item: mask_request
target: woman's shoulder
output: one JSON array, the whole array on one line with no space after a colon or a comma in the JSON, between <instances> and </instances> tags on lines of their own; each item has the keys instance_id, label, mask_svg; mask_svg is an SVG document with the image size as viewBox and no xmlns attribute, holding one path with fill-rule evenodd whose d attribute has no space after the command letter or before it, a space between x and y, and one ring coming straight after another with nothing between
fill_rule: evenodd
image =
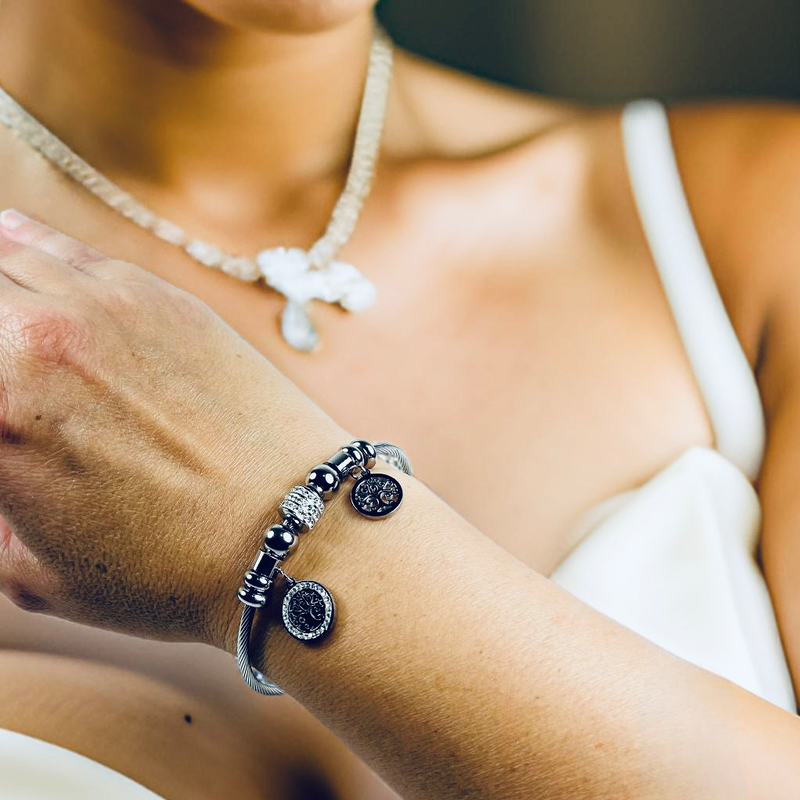
<instances>
[{"instance_id":1,"label":"woman's shoulder","mask_svg":"<svg viewBox=\"0 0 800 800\"><path fill-rule=\"evenodd\" d=\"M470 186L490 191L505 189L523 196L526 185L536 192L543 180L558 185L565 208L589 210L606 236L633 242L642 235L631 196L621 130L622 105L591 106L566 100L548 98L471 75L398 50L394 90L404 113L389 149L408 163L425 165L422 170L410 169L408 174L426 178L423 183L428 192L431 163L448 164L447 173L439 172L438 192L462 191L464 175L470 176ZM795 267L800 257L800 105L782 101L723 100L669 104L668 111L670 132L680 175L693 217L719 287L752 364L756 361L770 299L789 281L800 284L800 271Z\"/></svg>"},{"instance_id":2,"label":"woman's shoulder","mask_svg":"<svg viewBox=\"0 0 800 800\"><path fill-rule=\"evenodd\" d=\"M754 365L762 352L770 315L777 304L791 302L794 309L800 302L800 166L800 105L784 101L706 101L674 105L669 111L671 135L686 195L708 259L739 336Z\"/></svg>"},{"instance_id":3,"label":"woman's shoulder","mask_svg":"<svg viewBox=\"0 0 800 800\"><path fill-rule=\"evenodd\" d=\"M402 156L454 159L470 159L509 149L580 114L582 109L574 103L550 98L474 75L400 49L396 50L393 89L396 102L393 107L401 124L388 127L388 134L395 136L388 143L390 150L403 151Z\"/></svg>"}]
</instances>

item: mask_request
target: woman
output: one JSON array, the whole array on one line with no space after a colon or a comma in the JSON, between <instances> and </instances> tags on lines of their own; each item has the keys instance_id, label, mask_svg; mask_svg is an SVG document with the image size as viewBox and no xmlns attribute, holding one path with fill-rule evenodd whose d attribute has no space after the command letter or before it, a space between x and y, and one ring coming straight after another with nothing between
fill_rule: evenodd
<instances>
[{"instance_id":1,"label":"woman","mask_svg":"<svg viewBox=\"0 0 800 800\"><path fill-rule=\"evenodd\" d=\"M617 110L593 112L501 89L397 52L377 177L353 236L343 251L380 290L375 307L347 316L321 302L312 309L324 346L310 355L289 347L273 326L285 298L198 264L116 214L58 172L11 132L1 129L2 207L19 208L72 238L13 213L2 217L4 435L2 588L22 610L3 605L0 726L34 738L8 737L11 764L46 740L93 759L72 771L108 782L97 761L166 797L696 797L791 797L797 781L798 724L789 711L791 687L751 572L745 578L751 621L732 641L767 640L766 682L747 685L771 704L636 637L537 575L557 573L579 596L590 581L568 574L639 569L629 549L570 560L585 543L614 542L614 530L680 534L686 521L662 522L676 508L691 508L692 486L721 487L730 522L746 538L754 511L748 482L760 468L759 425L742 350L757 374L770 428L760 480L764 561L790 665L800 659L792 581L798 422L796 308L797 111L784 107L678 109L669 118L691 209L741 349L704 278L691 278L704 300L697 311L664 291L670 272L650 255L693 237L686 224L670 237L644 227L648 194L633 163L650 155L635 131L649 115L629 117L626 151ZM7 92L92 164L158 213L230 251L252 254L268 245L309 245L325 226L347 170L371 37L371 2L356 0L307 4L206 0L189 3L5 0L0 80ZM333 499L321 531L304 538L285 568L294 576L317 578L338 592L339 622L325 647L307 649L276 629L270 606L253 634L258 666L297 700L259 698L244 686L232 661L240 606L233 596L281 497L306 471L355 434L402 443L420 481L385 468L404 485L403 507L390 519L370 523ZM721 363L716 382L697 366L706 332ZM149 643L56 620L56 616L149 638L200 644ZM700 603L679 618L685 627L706 608ZM698 338L687 332L687 319L706 320ZM687 562L720 566L696 549ZM620 522L607 499L636 519ZM667 595L699 599L672 585ZM696 248L677 263L699 262Z\"/></svg>"}]
</instances>

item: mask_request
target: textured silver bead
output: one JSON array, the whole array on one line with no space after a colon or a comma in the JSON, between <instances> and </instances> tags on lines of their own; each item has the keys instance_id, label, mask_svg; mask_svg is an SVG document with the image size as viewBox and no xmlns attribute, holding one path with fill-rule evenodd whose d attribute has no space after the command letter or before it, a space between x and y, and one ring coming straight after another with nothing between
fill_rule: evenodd
<instances>
[{"instance_id":1,"label":"textured silver bead","mask_svg":"<svg viewBox=\"0 0 800 800\"><path fill-rule=\"evenodd\" d=\"M364 461L363 466L367 469L372 469L376 464L377 452L374 446L366 440L356 439L351 442L351 446L358 448L362 453L364 457Z\"/></svg>"},{"instance_id":2,"label":"textured silver bead","mask_svg":"<svg viewBox=\"0 0 800 800\"><path fill-rule=\"evenodd\" d=\"M307 486L297 486L291 489L279 506L281 514L286 518L293 517L301 523L301 530L305 532L310 531L320 518L324 510L324 503L315 490Z\"/></svg>"},{"instance_id":3,"label":"textured silver bead","mask_svg":"<svg viewBox=\"0 0 800 800\"><path fill-rule=\"evenodd\" d=\"M316 490L323 500L330 500L338 490L341 484L341 478L338 472L332 467L326 464L319 464L310 471L306 479L306 485Z\"/></svg>"},{"instance_id":4,"label":"textured silver bead","mask_svg":"<svg viewBox=\"0 0 800 800\"><path fill-rule=\"evenodd\" d=\"M389 464L409 475L413 475L413 471L412 466L404 450L389 442L376 442L374 446L379 456Z\"/></svg>"}]
</instances>

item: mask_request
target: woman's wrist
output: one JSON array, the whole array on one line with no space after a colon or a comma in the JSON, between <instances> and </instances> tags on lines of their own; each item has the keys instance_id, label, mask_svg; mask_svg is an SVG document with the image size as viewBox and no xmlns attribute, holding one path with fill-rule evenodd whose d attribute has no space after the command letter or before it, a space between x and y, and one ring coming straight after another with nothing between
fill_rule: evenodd
<instances>
[{"instance_id":1,"label":"woman's wrist","mask_svg":"<svg viewBox=\"0 0 800 800\"><path fill-rule=\"evenodd\" d=\"M315 658L337 644L344 627L354 623L350 612L363 597L363 591L379 587L383 571L358 579L358 586L353 586L352 560L362 559L363 563L373 564L383 548L389 564L393 559L386 540L403 540L402 532L415 512L406 500L390 517L371 519L358 513L349 500L354 483L346 477L337 491L325 504L325 512L310 532L299 533L296 546L281 564L282 570L295 581L315 580L330 590L336 605L336 620L330 632L316 642L300 642L286 631L282 621L282 599L289 587L285 579L278 578L266 605L256 615L251 635L251 664L280 686L283 679L293 683L285 668L291 673L303 672L302 661ZM277 505L291 486L303 483L305 476L312 467L327 460L337 449L354 438L344 433L338 444L307 464L304 471L287 477L266 527L279 521ZM414 497L413 478L379 458L371 473L383 473L395 479L406 494L409 490ZM229 621L225 639L228 652L235 651L241 613L241 603ZM241 567L239 577L249 566L263 538L264 527L257 536L249 537L256 543Z\"/></svg>"},{"instance_id":2,"label":"woman's wrist","mask_svg":"<svg viewBox=\"0 0 800 800\"><path fill-rule=\"evenodd\" d=\"M218 582L219 593L215 602L219 610L215 618L215 630L211 643L235 655L242 604L236 595L243 577L264 545L264 536L269 527L281 522L279 506L292 486L303 485L310 469L326 460L344 444L356 438L336 425L320 428L314 436L303 435L298 437L294 446L280 458L273 458L254 471L243 490L243 510L227 547ZM296 544L280 564L287 573L298 578L312 578L315 543L333 523L341 504L347 504L351 481L344 479L337 493L325 505L325 510L319 522L309 532L298 532ZM259 630L274 617L276 623L280 617L280 599L287 586L274 586L269 602L257 615L253 628L254 656L258 651ZM381 471L393 470L391 466L379 459L378 466ZM359 515L350 507L354 517Z\"/></svg>"}]
</instances>

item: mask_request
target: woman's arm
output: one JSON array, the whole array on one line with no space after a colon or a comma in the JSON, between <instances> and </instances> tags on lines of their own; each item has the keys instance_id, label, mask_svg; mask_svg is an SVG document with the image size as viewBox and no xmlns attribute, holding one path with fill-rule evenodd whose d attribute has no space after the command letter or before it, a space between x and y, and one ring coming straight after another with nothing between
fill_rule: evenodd
<instances>
[{"instance_id":1,"label":"woman's arm","mask_svg":"<svg viewBox=\"0 0 800 800\"><path fill-rule=\"evenodd\" d=\"M359 518L342 496L332 501L322 521L285 563L290 576L320 579L336 596L340 621L323 646L307 648L268 624L266 673L301 701L408 800L570 798L791 798L800 782L800 724L795 718L715 676L688 665L598 614L531 570L475 529L418 481L395 472L406 493L397 515L378 522ZM152 638L201 640L232 651L239 605L234 595L284 492L351 436L311 402L202 304L131 265L106 260L51 232L24 226L14 235L38 247L0 246L0 385L3 389L0 473L0 507L15 534L0 554L0 584L19 603L65 617Z\"/></svg>"},{"instance_id":2,"label":"woman's arm","mask_svg":"<svg viewBox=\"0 0 800 800\"><path fill-rule=\"evenodd\" d=\"M800 205L800 110L775 125L760 150L760 181L745 194L752 214L764 227L760 236L753 233L751 251L765 267L754 280L762 282L765 294L764 334L760 353L758 374L768 422L768 450L759 483L764 515L761 548L764 570L772 596L797 695L800 699Z\"/></svg>"},{"instance_id":3,"label":"woman's arm","mask_svg":"<svg viewBox=\"0 0 800 800\"><path fill-rule=\"evenodd\" d=\"M794 682L795 692L800 699L800 526L800 270L800 106L781 103L743 105L700 106L681 108L670 114L678 158L692 209L713 269L738 334L757 375L767 418L767 452L758 485L763 511L761 550L765 575L771 593Z\"/></svg>"},{"instance_id":4,"label":"woman's arm","mask_svg":"<svg viewBox=\"0 0 800 800\"><path fill-rule=\"evenodd\" d=\"M387 469L404 484L405 498L397 514L379 522L361 519L343 496L334 499L320 524L285 562L292 577L318 579L335 594L341 616L325 647L306 648L280 629L273 610L254 632L254 640L268 643L260 665L408 800L436 798L704 798L795 798L800 777L800 721L722 679L687 664L599 614L531 570L478 531L419 482ZM304 476L299 463L296 473L285 476L287 486ZM231 650L236 633L232 624L228 640Z\"/></svg>"}]
</instances>

